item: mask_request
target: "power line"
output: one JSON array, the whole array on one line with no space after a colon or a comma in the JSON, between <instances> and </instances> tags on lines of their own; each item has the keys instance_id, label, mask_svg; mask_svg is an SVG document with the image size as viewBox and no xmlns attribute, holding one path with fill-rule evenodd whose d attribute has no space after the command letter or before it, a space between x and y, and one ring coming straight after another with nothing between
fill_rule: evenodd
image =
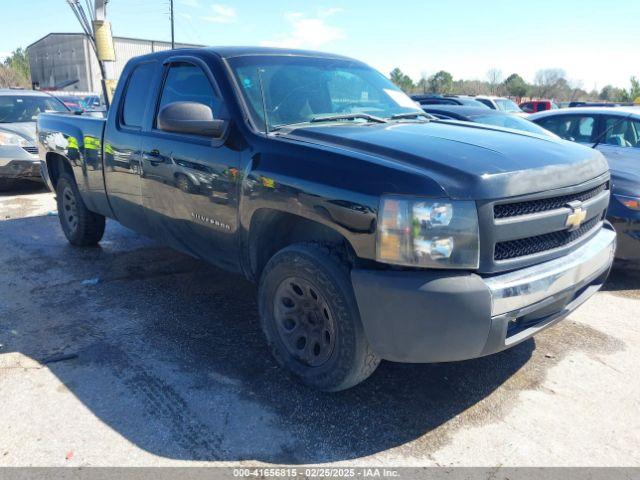
<instances>
[{"instance_id":1,"label":"power line","mask_svg":"<svg viewBox=\"0 0 640 480\"><path fill-rule=\"evenodd\" d=\"M175 49L174 25L174 0L170 0L170 11L171 31L171 49Z\"/></svg>"}]
</instances>

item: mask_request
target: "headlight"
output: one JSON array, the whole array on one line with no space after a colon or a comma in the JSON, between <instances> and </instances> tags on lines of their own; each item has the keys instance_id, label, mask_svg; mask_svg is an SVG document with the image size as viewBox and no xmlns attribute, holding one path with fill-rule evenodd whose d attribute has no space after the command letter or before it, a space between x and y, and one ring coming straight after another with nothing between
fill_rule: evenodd
<instances>
[{"instance_id":1,"label":"headlight","mask_svg":"<svg viewBox=\"0 0 640 480\"><path fill-rule=\"evenodd\" d=\"M0 132L0 146L17 146L22 147L29 146L30 142L24 138L18 135L6 132Z\"/></svg>"},{"instance_id":2,"label":"headlight","mask_svg":"<svg viewBox=\"0 0 640 480\"><path fill-rule=\"evenodd\" d=\"M614 194L614 197L619 201L625 206L631 210L640 211L640 198L633 197Z\"/></svg>"},{"instance_id":3,"label":"headlight","mask_svg":"<svg viewBox=\"0 0 640 480\"><path fill-rule=\"evenodd\" d=\"M455 201L447 199L423 199L394 196L387 196L382 198L378 216L377 237L377 259L382 262L417 267L474 269L479 267L479 233L477 211L474 201Z\"/></svg>"}]
</instances>

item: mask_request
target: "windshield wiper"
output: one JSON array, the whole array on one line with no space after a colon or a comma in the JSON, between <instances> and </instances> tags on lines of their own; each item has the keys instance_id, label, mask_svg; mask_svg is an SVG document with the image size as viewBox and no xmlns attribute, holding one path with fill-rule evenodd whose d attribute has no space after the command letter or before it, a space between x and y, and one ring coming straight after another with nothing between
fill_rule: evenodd
<instances>
[{"instance_id":1,"label":"windshield wiper","mask_svg":"<svg viewBox=\"0 0 640 480\"><path fill-rule=\"evenodd\" d=\"M319 116L311 118L308 122L315 123L329 121L349 120L360 119L364 119L371 122L380 123L387 123L387 120L373 115L362 113L346 113L344 114L333 115L323 116Z\"/></svg>"},{"instance_id":2,"label":"windshield wiper","mask_svg":"<svg viewBox=\"0 0 640 480\"><path fill-rule=\"evenodd\" d=\"M395 114L390 117L389 118L393 120L400 119L405 119L416 118L420 116L424 117L428 120L432 120L437 118L424 112L405 112L407 113L403 113Z\"/></svg>"}]
</instances>

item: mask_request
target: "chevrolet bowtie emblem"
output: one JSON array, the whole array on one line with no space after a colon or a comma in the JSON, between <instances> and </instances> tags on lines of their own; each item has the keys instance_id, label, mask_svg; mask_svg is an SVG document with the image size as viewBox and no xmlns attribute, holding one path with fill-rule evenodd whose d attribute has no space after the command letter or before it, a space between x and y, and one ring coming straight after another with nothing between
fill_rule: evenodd
<instances>
[{"instance_id":1,"label":"chevrolet bowtie emblem","mask_svg":"<svg viewBox=\"0 0 640 480\"><path fill-rule=\"evenodd\" d=\"M566 220L566 227L568 227L570 231L579 228L585 219L587 214L586 210L582 208L580 202L572 202L567 205L572 211L568 216Z\"/></svg>"}]
</instances>

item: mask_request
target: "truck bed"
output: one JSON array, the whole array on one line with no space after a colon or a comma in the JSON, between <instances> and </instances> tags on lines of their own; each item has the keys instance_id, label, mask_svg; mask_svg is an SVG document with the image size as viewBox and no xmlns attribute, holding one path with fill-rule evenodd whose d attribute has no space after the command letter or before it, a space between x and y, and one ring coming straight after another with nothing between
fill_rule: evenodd
<instances>
[{"instance_id":1,"label":"truck bed","mask_svg":"<svg viewBox=\"0 0 640 480\"><path fill-rule=\"evenodd\" d=\"M40 155L42 161L48 160L48 168L51 168L52 158L57 154L70 160L78 186L88 207L97 212L106 213L110 211L104 186L103 169L103 139L106 119L91 116L59 113L45 113L38 116L37 129L37 135ZM48 181L50 188L55 190L55 186Z\"/></svg>"}]
</instances>

